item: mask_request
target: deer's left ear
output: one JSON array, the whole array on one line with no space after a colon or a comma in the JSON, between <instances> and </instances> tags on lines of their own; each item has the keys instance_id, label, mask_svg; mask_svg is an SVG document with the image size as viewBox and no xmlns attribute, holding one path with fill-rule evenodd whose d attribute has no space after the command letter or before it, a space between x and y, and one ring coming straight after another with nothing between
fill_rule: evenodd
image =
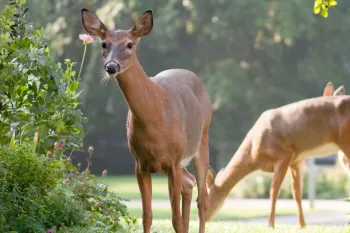
<instances>
[{"instance_id":1,"label":"deer's left ear","mask_svg":"<svg viewBox=\"0 0 350 233\"><path fill-rule=\"evenodd\" d=\"M334 87L332 83L330 82L328 82L324 89L323 96L332 96L334 92Z\"/></svg>"},{"instance_id":2,"label":"deer's left ear","mask_svg":"<svg viewBox=\"0 0 350 233\"><path fill-rule=\"evenodd\" d=\"M152 10L147 10L139 16L136 21L134 25L131 30L132 34L137 37L142 37L148 35L151 31L153 27L153 14Z\"/></svg>"}]
</instances>

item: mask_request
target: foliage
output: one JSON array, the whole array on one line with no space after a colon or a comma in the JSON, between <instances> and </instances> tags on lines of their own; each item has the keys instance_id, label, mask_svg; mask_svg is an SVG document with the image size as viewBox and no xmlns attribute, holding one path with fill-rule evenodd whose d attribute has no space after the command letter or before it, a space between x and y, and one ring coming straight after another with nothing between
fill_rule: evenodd
<instances>
[{"instance_id":1,"label":"foliage","mask_svg":"<svg viewBox=\"0 0 350 233\"><path fill-rule=\"evenodd\" d=\"M113 193L108 191L108 187L102 183L97 181L94 175L90 174L89 167L82 172L79 172L79 168L75 168L68 174L67 174L65 187L71 195L72 198L82 203L87 211L89 211L89 229L99 230L104 229L104 232L131 232L133 226L136 222L135 218L129 216L125 205L120 201L126 201L126 199L119 198Z\"/></svg>"},{"instance_id":2,"label":"foliage","mask_svg":"<svg viewBox=\"0 0 350 233\"><path fill-rule=\"evenodd\" d=\"M48 158L47 156L35 154L29 150L31 146L27 144L20 144L16 148L0 147L0 184L1 188L0 197L0 232L15 230L19 232L45 232L47 229L55 227L59 229L63 226L70 227L70 226L83 227L94 232L130 232L136 223L136 219L129 216L126 207L121 201L125 200L117 197L114 193L109 192L107 186L97 181L93 175L90 175L88 169L81 173L67 160Z\"/></svg>"},{"instance_id":3,"label":"foliage","mask_svg":"<svg viewBox=\"0 0 350 233\"><path fill-rule=\"evenodd\" d=\"M25 19L28 9L25 5L25 0L11 0L1 13L0 29L2 33L0 37L1 56L0 67L1 84L0 91L1 108L0 121L0 232L15 231L19 233L24 232L45 232L49 229L54 229L60 232L72 232L80 230L105 233L114 232L129 232L136 220L128 215L127 210L121 199L110 193L106 187L96 181L89 171L90 161L88 167L83 173L79 173L77 167L72 164L70 155L66 160L63 153L65 149L81 150L82 142L84 117L78 107L80 94L79 90L80 72L77 78L74 69L75 63L69 59L65 60L66 69L62 68L60 63L55 63L51 56L44 40L43 30L33 30ZM86 52L86 42L85 44L83 60Z\"/></svg>"},{"instance_id":4,"label":"foliage","mask_svg":"<svg viewBox=\"0 0 350 233\"><path fill-rule=\"evenodd\" d=\"M37 155L30 151L31 146L27 144L22 144L14 148L0 147L0 185L1 189L0 196L0 232L6 232L10 230L15 230L19 232L46 232L46 229L54 225L58 226L63 225L67 226L83 224L86 214L82 206L82 204L70 198L66 195L64 190L58 188L58 185L65 172L66 168L65 162L58 160L53 161L44 155Z\"/></svg>"},{"instance_id":5,"label":"foliage","mask_svg":"<svg viewBox=\"0 0 350 233\"><path fill-rule=\"evenodd\" d=\"M31 25L26 22L28 8L25 4L25 0L11 0L4 8L1 13L0 30L0 46L1 50L0 69L0 97L2 108L0 116L0 144L5 145L9 143L12 135L11 129L19 134L18 141L25 141L34 137L35 132L38 132L38 141L36 150L42 153L52 148L55 141L62 140L66 140L66 148L79 149L82 145L82 139L84 132L82 124L85 120L80 109L78 108L80 92L78 92L78 81L74 79L75 73L73 69L76 63L66 62L66 70L63 69L60 63L56 64L50 56L43 30L34 30Z\"/></svg>"},{"instance_id":6,"label":"foliage","mask_svg":"<svg viewBox=\"0 0 350 233\"><path fill-rule=\"evenodd\" d=\"M29 190L33 186L38 187L38 191L41 195L45 195L47 191L51 189L57 185L57 180L61 179L64 175L64 171L65 165L60 160L52 161L47 156L37 156L29 149L31 148L29 144L24 143L19 145L15 148L1 147L0 152L0 167L2 168L2 172L0 175L0 179L5 179L10 184L16 184L16 188L25 191Z\"/></svg>"},{"instance_id":7,"label":"foliage","mask_svg":"<svg viewBox=\"0 0 350 233\"><path fill-rule=\"evenodd\" d=\"M314 12L315 14L319 14L320 13L323 17L327 18L328 16L328 8L333 6L337 5L337 4L336 0L315 0L314 7Z\"/></svg>"}]
</instances>

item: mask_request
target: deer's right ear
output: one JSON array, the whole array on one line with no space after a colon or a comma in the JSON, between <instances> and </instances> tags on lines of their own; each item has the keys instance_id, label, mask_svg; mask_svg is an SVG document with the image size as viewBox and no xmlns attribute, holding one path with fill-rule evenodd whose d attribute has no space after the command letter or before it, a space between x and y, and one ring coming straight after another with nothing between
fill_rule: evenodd
<instances>
[{"instance_id":1,"label":"deer's right ear","mask_svg":"<svg viewBox=\"0 0 350 233\"><path fill-rule=\"evenodd\" d=\"M324 89L323 94L323 96L332 96L334 92L334 87L332 83L330 82L328 82Z\"/></svg>"},{"instance_id":2,"label":"deer's right ear","mask_svg":"<svg viewBox=\"0 0 350 233\"><path fill-rule=\"evenodd\" d=\"M81 11L81 13L82 23L85 30L91 35L101 37L99 38L104 39L106 35L107 29L103 23L102 23L98 17L86 9L84 7Z\"/></svg>"},{"instance_id":3,"label":"deer's right ear","mask_svg":"<svg viewBox=\"0 0 350 233\"><path fill-rule=\"evenodd\" d=\"M345 89L343 85L339 87L335 90L337 91L334 91L334 94L332 95L337 96L345 95Z\"/></svg>"}]
</instances>

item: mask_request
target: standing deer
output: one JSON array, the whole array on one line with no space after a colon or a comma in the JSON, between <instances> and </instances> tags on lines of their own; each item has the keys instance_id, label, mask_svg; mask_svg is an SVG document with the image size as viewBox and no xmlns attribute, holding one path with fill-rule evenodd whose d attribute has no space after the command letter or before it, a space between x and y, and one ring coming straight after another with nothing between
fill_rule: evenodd
<instances>
[{"instance_id":1,"label":"standing deer","mask_svg":"<svg viewBox=\"0 0 350 233\"><path fill-rule=\"evenodd\" d=\"M338 152L340 160L344 168L349 169L350 149L350 96L337 96L344 95L344 86L339 87L335 92L332 84L328 83L324 90L324 97L320 97L308 99L297 102L274 109L269 110L263 113L248 133L233 157L226 167L220 171L216 177L213 170L209 170L207 180L211 185L208 190L209 194L209 203L208 214L206 220L210 220L219 209L232 188L243 178L250 173L259 169L268 172L274 172L272 183L270 189L270 195L271 207L269 217L268 226L274 229L275 221L275 208L281 184L289 167L292 180L292 193L298 208L298 222L301 228L306 226L302 209L302 178L301 169L302 161L311 157L323 157Z\"/></svg>"},{"instance_id":2,"label":"standing deer","mask_svg":"<svg viewBox=\"0 0 350 233\"><path fill-rule=\"evenodd\" d=\"M206 180L209 163L208 134L212 113L212 105L211 100L205 88L198 77L190 71L182 69L172 69L163 71L151 78L145 73L136 56L136 49L141 37L147 36L151 32L153 25L153 14L151 10L146 11L138 17L132 29L112 31L108 30L98 17L86 9L82 9L81 14L83 26L88 33L101 39L102 54L104 59L104 67L109 77L116 80L124 96L129 108L127 120L127 136L129 149L135 159L135 171L141 195L143 211L142 215L144 232L149 233L152 223L152 190L151 173L165 173L168 177L168 186L172 212L172 224L177 233L188 233L192 191L197 182L198 188L199 233L203 233L205 228L205 221L208 199ZM194 162L196 180L185 168L193 158ZM180 199L182 195L182 215L180 211Z\"/></svg>"}]
</instances>

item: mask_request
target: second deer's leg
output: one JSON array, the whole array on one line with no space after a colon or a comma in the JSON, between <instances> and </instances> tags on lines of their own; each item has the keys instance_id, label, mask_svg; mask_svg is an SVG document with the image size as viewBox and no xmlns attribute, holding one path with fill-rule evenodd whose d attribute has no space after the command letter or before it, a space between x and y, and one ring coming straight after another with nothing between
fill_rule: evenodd
<instances>
[{"instance_id":1,"label":"second deer's leg","mask_svg":"<svg viewBox=\"0 0 350 233\"><path fill-rule=\"evenodd\" d=\"M205 224L208 206L208 197L206 180L209 164L209 159L208 136L208 130L204 130L202 136L200 145L198 150L194 158L195 173L197 181L198 195L197 203L199 219L199 233L204 233L205 228Z\"/></svg>"},{"instance_id":2,"label":"second deer's leg","mask_svg":"<svg viewBox=\"0 0 350 233\"><path fill-rule=\"evenodd\" d=\"M302 172L301 170L302 168L300 163L299 163L294 165L294 164L290 166L290 170L292 181L292 194L297 204L298 210L298 220L299 226L303 228L304 227L306 226L303 213L302 204Z\"/></svg>"},{"instance_id":3,"label":"second deer's leg","mask_svg":"<svg viewBox=\"0 0 350 233\"><path fill-rule=\"evenodd\" d=\"M137 179L138 183L142 201L142 213L143 227L144 233L150 233L150 229L152 224L152 187L151 174L147 171L142 171L140 165L139 167L137 162L135 168L135 172Z\"/></svg>"},{"instance_id":4,"label":"second deer's leg","mask_svg":"<svg viewBox=\"0 0 350 233\"><path fill-rule=\"evenodd\" d=\"M183 231L184 233L188 233L189 226L190 214L191 205L193 188L196 184L195 178L188 172L186 168L183 168L182 171L183 171L182 190L181 192L182 196L182 213L183 227Z\"/></svg>"},{"instance_id":5,"label":"second deer's leg","mask_svg":"<svg viewBox=\"0 0 350 233\"><path fill-rule=\"evenodd\" d=\"M276 202L279 194L280 188L281 185L287 172L289 166L290 158L288 157L283 160L277 161L274 167L274 173L273 178L270 189L270 196L271 206L268 226L272 228L274 228L275 222L275 216ZM289 155L285 155L283 156L287 156Z\"/></svg>"},{"instance_id":6,"label":"second deer's leg","mask_svg":"<svg viewBox=\"0 0 350 233\"><path fill-rule=\"evenodd\" d=\"M182 169L178 166L174 166L169 170L168 175L169 194L171 203L172 215L172 221L174 229L176 233L182 233L183 231L183 224L181 216L180 207L181 194L182 184Z\"/></svg>"}]
</instances>

